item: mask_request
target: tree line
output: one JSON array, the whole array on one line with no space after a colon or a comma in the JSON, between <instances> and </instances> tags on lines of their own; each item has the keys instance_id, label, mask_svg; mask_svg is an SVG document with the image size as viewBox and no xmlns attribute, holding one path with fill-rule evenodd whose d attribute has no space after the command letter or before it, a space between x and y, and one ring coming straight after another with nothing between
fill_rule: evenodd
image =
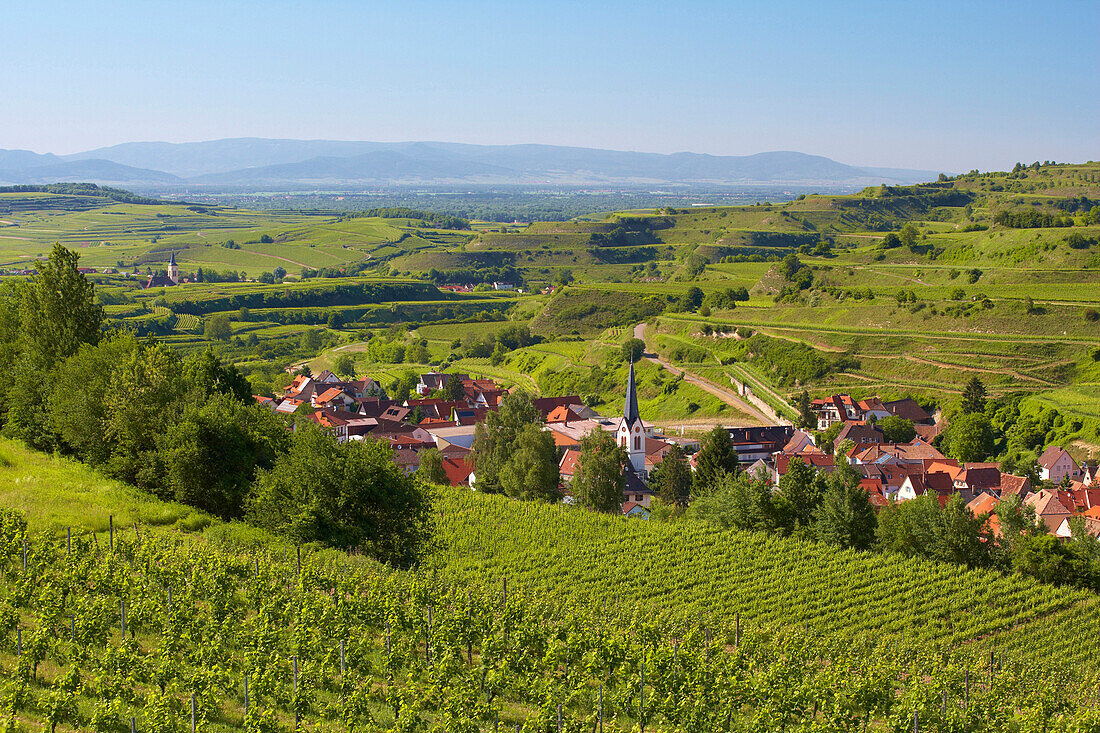
<instances>
[{"instance_id":1,"label":"tree line","mask_svg":"<svg viewBox=\"0 0 1100 733\"><path fill-rule=\"evenodd\" d=\"M287 419L254 402L248 382L232 364L225 364L210 350L185 357L161 343L139 340L130 332L106 330L103 309L95 302L94 287L77 269L78 255L56 244L49 259L29 281L4 285L0 295L0 361L5 392L0 409L0 430L38 449L70 453L105 474L226 519L242 519L286 535L298 542L318 542L341 547L358 547L382 560L404 565L415 561L430 537L430 494L395 466L390 449L373 441L338 443L335 436L305 421L293 427Z\"/></svg>"}]
</instances>

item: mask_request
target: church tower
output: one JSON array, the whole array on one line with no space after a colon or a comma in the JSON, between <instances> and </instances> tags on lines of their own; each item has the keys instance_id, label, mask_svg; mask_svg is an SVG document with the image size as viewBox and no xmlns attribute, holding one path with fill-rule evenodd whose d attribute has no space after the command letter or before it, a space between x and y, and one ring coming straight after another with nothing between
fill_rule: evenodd
<instances>
[{"instance_id":1,"label":"church tower","mask_svg":"<svg viewBox=\"0 0 1100 733\"><path fill-rule=\"evenodd\" d=\"M178 267L176 263L174 250L173 249L171 256L170 262L168 266L167 273L168 278L175 284L179 285Z\"/></svg>"},{"instance_id":2,"label":"church tower","mask_svg":"<svg viewBox=\"0 0 1100 733\"><path fill-rule=\"evenodd\" d=\"M645 428L640 417L635 384L634 365L632 361L629 368L627 389L623 416L619 423L616 434L618 444L626 450L631 465L637 475L645 477Z\"/></svg>"}]
</instances>

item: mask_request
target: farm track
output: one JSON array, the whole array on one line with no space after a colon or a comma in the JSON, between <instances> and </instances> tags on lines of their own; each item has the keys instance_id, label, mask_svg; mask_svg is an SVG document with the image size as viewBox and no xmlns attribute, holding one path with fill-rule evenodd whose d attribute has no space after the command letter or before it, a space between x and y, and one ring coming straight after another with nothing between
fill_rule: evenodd
<instances>
[{"instance_id":1,"label":"farm track","mask_svg":"<svg viewBox=\"0 0 1100 733\"><path fill-rule=\"evenodd\" d=\"M706 379L693 374L662 359L658 356L643 354L644 358L663 367L675 375L683 375L684 380L717 397L738 410L764 425L774 425L779 424L742 398L730 389L722 387ZM634 328L634 337L644 341L646 323L639 323Z\"/></svg>"}]
</instances>

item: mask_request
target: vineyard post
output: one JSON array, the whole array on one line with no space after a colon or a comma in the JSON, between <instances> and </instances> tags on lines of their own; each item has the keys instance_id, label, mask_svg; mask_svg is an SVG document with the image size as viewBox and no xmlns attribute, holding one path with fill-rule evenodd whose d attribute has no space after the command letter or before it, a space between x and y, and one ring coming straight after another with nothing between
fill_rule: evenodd
<instances>
[{"instance_id":1,"label":"vineyard post","mask_svg":"<svg viewBox=\"0 0 1100 733\"><path fill-rule=\"evenodd\" d=\"M640 663L639 705L639 717L640 733L644 733L645 729L644 712L644 658Z\"/></svg>"},{"instance_id":2,"label":"vineyard post","mask_svg":"<svg viewBox=\"0 0 1100 733\"><path fill-rule=\"evenodd\" d=\"M133 716L130 719L130 727L131 733L136 733L136 720Z\"/></svg>"},{"instance_id":3,"label":"vineyard post","mask_svg":"<svg viewBox=\"0 0 1100 733\"><path fill-rule=\"evenodd\" d=\"M258 557L254 558L255 562L254 567L254 577L258 578L259 572L259 570Z\"/></svg>"},{"instance_id":4,"label":"vineyard post","mask_svg":"<svg viewBox=\"0 0 1100 733\"><path fill-rule=\"evenodd\" d=\"M943 696L942 713L945 718L946 717L947 711L948 694L945 688L943 692Z\"/></svg>"},{"instance_id":5,"label":"vineyard post","mask_svg":"<svg viewBox=\"0 0 1100 733\"><path fill-rule=\"evenodd\" d=\"M134 524L135 537L135 541L139 544L140 544L140 537L138 525L137 521L135 521Z\"/></svg>"},{"instance_id":6,"label":"vineyard post","mask_svg":"<svg viewBox=\"0 0 1100 733\"><path fill-rule=\"evenodd\" d=\"M919 723L918 712L914 709L913 724L913 733L919 733Z\"/></svg>"},{"instance_id":7,"label":"vineyard post","mask_svg":"<svg viewBox=\"0 0 1100 733\"><path fill-rule=\"evenodd\" d=\"M22 656L22 646L21 631L21 627L17 627L17 646L16 648L17 656Z\"/></svg>"},{"instance_id":8,"label":"vineyard post","mask_svg":"<svg viewBox=\"0 0 1100 733\"><path fill-rule=\"evenodd\" d=\"M674 640L673 646L674 650L674 665L678 665L678 647L679 645L678 640Z\"/></svg>"},{"instance_id":9,"label":"vineyard post","mask_svg":"<svg viewBox=\"0 0 1100 733\"><path fill-rule=\"evenodd\" d=\"M301 571L301 550L300 546L296 546L296 561L297 573L300 577Z\"/></svg>"},{"instance_id":10,"label":"vineyard post","mask_svg":"<svg viewBox=\"0 0 1100 733\"><path fill-rule=\"evenodd\" d=\"M27 542L24 536L22 543L22 567L24 574L27 569Z\"/></svg>"},{"instance_id":11,"label":"vineyard post","mask_svg":"<svg viewBox=\"0 0 1100 733\"><path fill-rule=\"evenodd\" d=\"M172 612L172 590L171 586L168 586L168 613L171 614Z\"/></svg>"},{"instance_id":12,"label":"vineyard post","mask_svg":"<svg viewBox=\"0 0 1100 733\"><path fill-rule=\"evenodd\" d=\"M195 733L196 729L196 708L195 697L192 692L190 699L191 717L191 733Z\"/></svg>"},{"instance_id":13,"label":"vineyard post","mask_svg":"<svg viewBox=\"0 0 1100 733\"><path fill-rule=\"evenodd\" d=\"M562 729L562 707L561 703L558 703L557 708L557 733L561 733Z\"/></svg>"},{"instance_id":14,"label":"vineyard post","mask_svg":"<svg viewBox=\"0 0 1100 733\"><path fill-rule=\"evenodd\" d=\"M244 676L244 711L246 718L249 711L249 707L250 701L249 696L248 677L246 673Z\"/></svg>"},{"instance_id":15,"label":"vineyard post","mask_svg":"<svg viewBox=\"0 0 1100 733\"><path fill-rule=\"evenodd\" d=\"M432 607L430 604L427 609L428 613L428 624L427 635L425 641L425 652L426 662L430 664L431 663L430 642L432 627Z\"/></svg>"},{"instance_id":16,"label":"vineyard post","mask_svg":"<svg viewBox=\"0 0 1100 733\"><path fill-rule=\"evenodd\" d=\"M72 641L74 642L76 641L75 626L75 613L71 617L71 633Z\"/></svg>"},{"instance_id":17,"label":"vineyard post","mask_svg":"<svg viewBox=\"0 0 1100 733\"><path fill-rule=\"evenodd\" d=\"M121 633L124 641L125 641L126 629L126 612L125 601L121 599L120 603Z\"/></svg>"},{"instance_id":18,"label":"vineyard post","mask_svg":"<svg viewBox=\"0 0 1100 733\"><path fill-rule=\"evenodd\" d=\"M386 620L386 653L388 657L391 652L391 632L390 625L388 620Z\"/></svg>"},{"instance_id":19,"label":"vineyard post","mask_svg":"<svg viewBox=\"0 0 1100 733\"><path fill-rule=\"evenodd\" d=\"M989 671L988 675L989 677L989 687L991 690L993 681L994 669L994 652L992 651L990 652Z\"/></svg>"},{"instance_id":20,"label":"vineyard post","mask_svg":"<svg viewBox=\"0 0 1100 733\"><path fill-rule=\"evenodd\" d=\"M293 681L294 703L294 714L295 730L299 730L300 719L299 721L298 702L298 655L293 655Z\"/></svg>"},{"instance_id":21,"label":"vineyard post","mask_svg":"<svg viewBox=\"0 0 1100 733\"><path fill-rule=\"evenodd\" d=\"M964 706L964 710L968 708L969 700L970 678L969 671L968 668L965 672L965 691Z\"/></svg>"},{"instance_id":22,"label":"vineyard post","mask_svg":"<svg viewBox=\"0 0 1100 733\"><path fill-rule=\"evenodd\" d=\"M342 678L345 674L345 640L341 638L340 643L340 672Z\"/></svg>"},{"instance_id":23,"label":"vineyard post","mask_svg":"<svg viewBox=\"0 0 1100 733\"><path fill-rule=\"evenodd\" d=\"M709 662L710 656L710 648L711 640L709 628L705 628L705 661Z\"/></svg>"},{"instance_id":24,"label":"vineyard post","mask_svg":"<svg viewBox=\"0 0 1100 733\"><path fill-rule=\"evenodd\" d=\"M604 728L603 725L603 706L602 683L599 686L598 718L599 726L599 733L603 733Z\"/></svg>"},{"instance_id":25,"label":"vineyard post","mask_svg":"<svg viewBox=\"0 0 1100 733\"><path fill-rule=\"evenodd\" d=\"M67 555L71 555L71 525L67 529Z\"/></svg>"},{"instance_id":26,"label":"vineyard post","mask_svg":"<svg viewBox=\"0 0 1100 733\"><path fill-rule=\"evenodd\" d=\"M736 615L735 626L735 647L739 646L740 634L740 616L739 611Z\"/></svg>"},{"instance_id":27,"label":"vineyard post","mask_svg":"<svg viewBox=\"0 0 1100 733\"><path fill-rule=\"evenodd\" d=\"M109 530L110 546L110 550L113 554L114 547L113 536L114 536L113 517L112 514L109 518Z\"/></svg>"}]
</instances>

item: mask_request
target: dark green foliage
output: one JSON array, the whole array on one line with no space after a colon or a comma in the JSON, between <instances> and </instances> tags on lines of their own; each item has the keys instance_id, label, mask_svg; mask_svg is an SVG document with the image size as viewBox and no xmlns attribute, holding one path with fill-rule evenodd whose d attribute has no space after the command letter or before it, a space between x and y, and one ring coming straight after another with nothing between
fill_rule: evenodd
<instances>
[{"instance_id":1,"label":"dark green foliage","mask_svg":"<svg viewBox=\"0 0 1100 733\"><path fill-rule=\"evenodd\" d=\"M995 435L990 419L982 413L972 413L958 416L951 422L941 438L941 446L947 454L961 462L978 462L983 461L993 454L995 446Z\"/></svg>"},{"instance_id":2,"label":"dark green foliage","mask_svg":"<svg viewBox=\"0 0 1100 733\"><path fill-rule=\"evenodd\" d=\"M0 193L48 193L62 195L94 197L100 197L121 203L144 205L155 205L169 203L157 199L141 196L122 189L118 189L89 183L55 183L43 185L17 185L0 187Z\"/></svg>"},{"instance_id":3,"label":"dark green foliage","mask_svg":"<svg viewBox=\"0 0 1100 733\"><path fill-rule=\"evenodd\" d=\"M502 398L499 409L488 413L485 420L477 425L470 459L475 467L476 489L488 493L501 493L504 489L501 480L502 473L516 454L521 434L528 425L539 426L543 421L542 415L532 403L529 395L520 389ZM521 492L523 488L514 482L510 485L514 491ZM509 477L515 479L520 472L518 468L512 471ZM524 460L530 459L532 453L538 454L537 447L531 450Z\"/></svg>"},{"instance_id":4,"label":"dark green foliage","mask_svg":"<svg viewBox=\"0 0 1100 733\"><path fill-rule=\"evenodd\" d=\"M416 479L432 484L445 485L449 484L443 465L443 457L440 451L435 448L419 451L419 464L415 473Z\"/></svg>"},{"instance_id":5,"label":"dark green foliage","mask_svg":"<svg viewBox=\"0 0 1100 733\"><path fill-rule=\"evenodd\" d=\"M1017 212L1009 211L998 212L994 217L995 224L1013 228L1044 228L1073 226L1073 217L1045 213L1034 210L1026 210Z\"/></svg>"},{"instance_id":6,"label":"dark green foliage","mask_svg":"<svg viewBox=\"0 0 1100 733\"><path fill-rule=\"evenodd\" d=\"M660 463L654 468L649 478L649 486L656 491L663 502L668 506L687 507L692 489L692 473L682 449L677 444L673 444Z\"/></svg>"},{"instance_id":7,"label":"dark green foliage","mask_svg":"<svg viewBox=\"0 0 1100 733\"><path fill-rule=\"evenodd\" d=\"M572 492L576 505L607 513L620 513L623 499L624 479L624 469L627 464L626 450L618 445L611 434L597 427L582 438L577 472L572 483Z\"/></svg>"},{"instance_id":8,"label":"dark green foliage","mask_svg":"<svg viewBox=\"0 0 1100 733\"><path fill-rule=\"evenodd\" d=\"M6 346L12 365L11 379L5 383L7 412L5 426L6 432L40 448L54 447L46 405L51 376L59 365L85 344L98 344L104 319L102 307L96 303L93 285L78 270L78 255L56 243L48 260L39 266L37 274L17 289L18 305L14 311L5 308L6 329L16 328L5 335L14 340Z\"/></svg>"},{"instance_id":9,"label":"dark green foliage","mask_svg":"<svg viewBox=\"0 0 1100 733\"><path fill-rule=\"evenodd\" d=\"M979 378L975 376L968 381L963 393L961 408L966 414L983 412L985 410L987 393L985 386Z\"/></svg>"},{"instance_id":10,"label":"dark green foliage","mask_svg":"<svg viewBox=\"0 0 1100 733\"><path fill-rule=\"evenodd\" d=\"M736 450L732 444L728 430L718 426L711 430L704 439L702 447L696 460L696 469L693 476L693 489L696 496L706 495L716 487L724 474L735 475L740 467Z\"/></svg>"},{"instance_id":11,"label":"dark green foliage","mask_svg":"<svg viewBox=\"0 0 1100 733\"><path fill-rule=\"evenodd\" d=\"M916 499L888 505L879 513L878 542L883 549L906 554L976 567L984 567L990 565L989 540L984 531L985 516L974 517L965 506L965 501L960 494L954 494L943 508L934 493L928 493Z\"/></svg>"},{"instance_id":12,"label":"dark green foliage","mask_svg":"<svg viewBox=\"0 0 1100 733\"><path fill-rule=\"evenodd\" d=\"M643 340L636 338L631 338L622 344L622 349L623 360L629 363L635 363L641 358L645 351L646 345Z\"/></svg>"},{"instance_id":13,"label":"dark green foliage","mask_svg":"<svg viewBox=\"0 0 1100 733\"><path fill-rule=\"evenodd\" d=\"M532 422L523 426L516 437L511 454L499 474L499 482L504 494L517 499L555 501L560 498L559 487L560 480L557 451L551 432L542 429L539 424ZM480 476L478 482L480 489Z\"/></svg>"},{"instance_id":14,"label":"dark green foliage","mask_svg":"<svg viewBox=\"0 0 1100 733\"><path fill-rule=\"evenodd\" d=\"M232 330L230 320L228 314L216 314L206 318L204 326L204 334L206 338L214 340L227 341L232 335Z\"/></svg>"},{"instance_id":15,"label":"dark green foliage","mask_svg":"<svg viewBox=\"0 0 1100 733\"><path fill-rule=\"evenodd\" d=\"M365 211L348 214L342 218L371 217L377 217L391 219L410 219L417 220L421 226L430 225L437 228L455 230L464 230L469 229L469 220L460 217L444 214L433 211L426 211L405 207L396 206L369 209Z\"/></svg>"},{"instance_id":16,"label":"dark green foliage","mask_svg":"<svg viewBox=\"0 0 1100 733\"><path fill-rule=\"evenodd\" d=\"M891 415L881 420L877 423L878 427L882 430L885 442L892 443L907 443L913 440L916 434L914 426L911 421L895 415Z\"/></svg>"},{"instance_id":17,"label":"dark green foliage","mask_svg":"<svg viewBox=\"0 0 1100 733\"><path fill-rule=\"evenodd\" d=\"M425 549L431 533L431 496L396 465L389 447L373 440L351 441L340 445L333 435L314 426L298 427L288 451L279 455L271 469L260 472L250 505L250 518L257 524L283 534L300 543L317 542L340 548L355 547L385 562L400 566L408 566L415 562Z\"/></svg>"},{"instance_id":18,"label":"dark green foliage","mask_svg":"<svg viewBox=\"0 0 1100 733\"><path fill-rule=\"evenodd\" d=\"M814 516L826 490L824 476L808 465L801 458L795 457L789 461L787 473L780 478L778 488L779 495L788 506L788 514L793 523L792 530L801 527L808 527L814 522Z\"/></svg>"},{"instance_id":19,"label":"dark green foliage","mask_svg":"<svg viewBox=\"0 0 1100 733\"><path fill-rule=\"evenodd\" d=\"M827 488L815 513L815 532L820 541L843 548L868 549L874 543L877 520L874 510L870 504L867 491L860 486L858 475L850 465L843 464L825 480Z\"/></svg>"},{"instance_id":20,"label":"dark green foliage","mask_svg":"<svg viewBox=\"0 0 1100 733\"><path fill-rule=\"evenodd\" d=\"M799 414L799 427L806 429L815 429L817 426L817 417L812 407L812 402L807 390L802 390L797 399L797 406Z\"/></svg>"}]
</instances>

